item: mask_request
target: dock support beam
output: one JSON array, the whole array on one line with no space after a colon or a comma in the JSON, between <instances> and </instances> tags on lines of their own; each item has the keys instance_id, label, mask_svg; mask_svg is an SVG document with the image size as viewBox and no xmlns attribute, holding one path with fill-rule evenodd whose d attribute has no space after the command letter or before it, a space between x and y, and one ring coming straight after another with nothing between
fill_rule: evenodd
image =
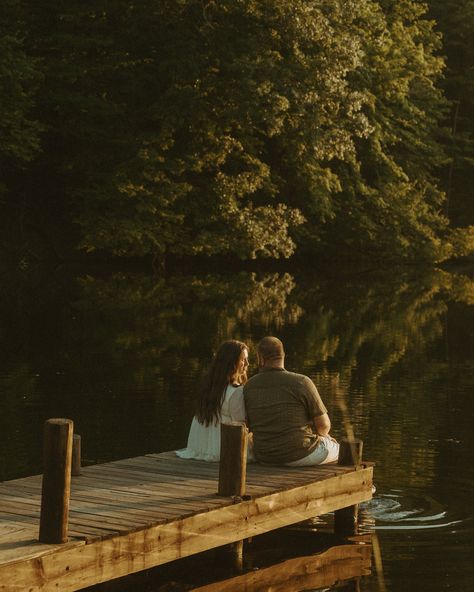
<instances>
[{"instance_id":1,"label":"dock support beam","mask_svg":"<svg viewBox=\"0 0 474 592\"><path fill-rule=\"evenodd\" d=\"M43 472L39 540L43 543L65 543L68 539L67 535L70 491L73 433L73 420L57 418L46 420L44 427L44 467Z\"/></svg>"},{"instance_id":2,"label":"dock support beam","mask_svg":"<svg viewBox=\"0 0 474 592\"><path fill-rule=\"evenodd\" d=\"M231 496L236 498L240 498L245 495L246 481L247 446L248 434L246 425L243 422L221 423L221 441L219 475L218 495L223 496ZM222 550L236 572L241 572L243 568L243 540L239 540L226 546Z\"/></svg>"},{"instance_id":3,"label":"dock support beam","mask_svg":"<svg viewBox=\"0 0 474 592\"><path fill-rule=\"evenodd\" d=\"M335 533L344 536L349 536L357 534L358 528L358 505L354 505L334 511L334 527ZM357 468L361 465L363 444L362 440L355 440L341 439L340 446L338 464L344 466L348 466L353 465Z\"/></svg>"}]
</instances>

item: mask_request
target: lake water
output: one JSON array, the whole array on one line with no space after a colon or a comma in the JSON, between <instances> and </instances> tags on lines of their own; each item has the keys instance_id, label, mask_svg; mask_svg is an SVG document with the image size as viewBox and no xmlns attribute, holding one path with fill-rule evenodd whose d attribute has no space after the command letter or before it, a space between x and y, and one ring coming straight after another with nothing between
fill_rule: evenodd
<instances>
[{"instance_id":1,"label":"lake water","mask_svg":"<svg viewBox=\"0 0 474 592\"><path fill-rule=\"evenodd\" d=\"M286 344L286 368L307 374L315 381L332 417L334 435L341 438L349 429L364 441L364 459L375 461L376 497L362 508L362 529L381 553L372 564L372 572L347 589L405 591L474 591L474 280L468 275L437 270L424 272L391 270L384 274L356 273L335 277L308 274L301 271L213 273L204 271L156 275L134 272L56 270L3 276L0 297L0 481L41 472L42 423L48 417L72 417L76 432L81 434L84 461L90 463L184 447L192 415L196 384L218 343L231 337L248 342L251 352L251 373L255 371L254 346L263 335L275 334ZM183 590L193 588L190 572L195 573L195 584L213 580L213 557L186 566L186 583L165 570L122 588L140 591ZM294 529L277 532L260 544L260 553L279 562L296 553L310 555L308 525L299 533ZM330 516L313 523L321 538L330 527Z\"/></svg>"}]
</instances>

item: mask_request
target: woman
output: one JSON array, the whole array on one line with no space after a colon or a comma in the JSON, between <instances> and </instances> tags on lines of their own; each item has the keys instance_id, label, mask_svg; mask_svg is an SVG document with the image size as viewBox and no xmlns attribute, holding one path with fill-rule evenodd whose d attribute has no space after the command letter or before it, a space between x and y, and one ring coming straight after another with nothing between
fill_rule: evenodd
<instances>
[{"instance_id":1,"label":"woman","mask_svg":"<svg viewBox=\"0 0 474 592\"><path fill-rule=\"evenodd\" d=\"M214 358L198 396L195 416L192 421L186 449L176 450L177 455L182 458L190 458L208 461L219 461L220 453L220 426L221 422L245 421L245 411L243 395L243 385L247 381L248 355L248 347L244 343L234 340L230 340L221 344Z\"/></svg>"}]
</instances>

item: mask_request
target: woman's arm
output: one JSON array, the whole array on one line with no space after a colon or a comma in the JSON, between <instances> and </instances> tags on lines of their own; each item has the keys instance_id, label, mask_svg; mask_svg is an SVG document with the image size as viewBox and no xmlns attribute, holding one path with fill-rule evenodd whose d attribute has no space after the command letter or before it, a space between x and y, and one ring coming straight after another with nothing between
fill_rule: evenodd
<instances>
[{"instance_id":1,"label":"woman's arm","mask_svg":"<svg viewBox=\"0 0 474 592\"><path fill-rule=\"evenodd\" d=\"M229 409L232 421L237 421L246 422L246 414L244 402L243 391L243 387L241 386L234 391L230 397L229 402Z\"/></svg>"}]
</instances>

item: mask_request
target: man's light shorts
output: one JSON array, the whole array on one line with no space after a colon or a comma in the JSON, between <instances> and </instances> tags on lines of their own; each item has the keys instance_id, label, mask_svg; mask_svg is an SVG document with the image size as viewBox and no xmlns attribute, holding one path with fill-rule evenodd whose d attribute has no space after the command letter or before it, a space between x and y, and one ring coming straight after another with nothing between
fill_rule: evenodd
<instances>
[{"instance_id":1,"label":"man's light shorts","mask_svg":"<svg viewBox=\"0 0 474 592\"><path fill-rule=\"evenodd\" d=\"M296 467L309 466L324 464L338 460L339 450L339 444L330 436L320 436L320 439L316 448L307 456L301 459L285 464L288 466Z\"/></svg>"}]
</instances>

